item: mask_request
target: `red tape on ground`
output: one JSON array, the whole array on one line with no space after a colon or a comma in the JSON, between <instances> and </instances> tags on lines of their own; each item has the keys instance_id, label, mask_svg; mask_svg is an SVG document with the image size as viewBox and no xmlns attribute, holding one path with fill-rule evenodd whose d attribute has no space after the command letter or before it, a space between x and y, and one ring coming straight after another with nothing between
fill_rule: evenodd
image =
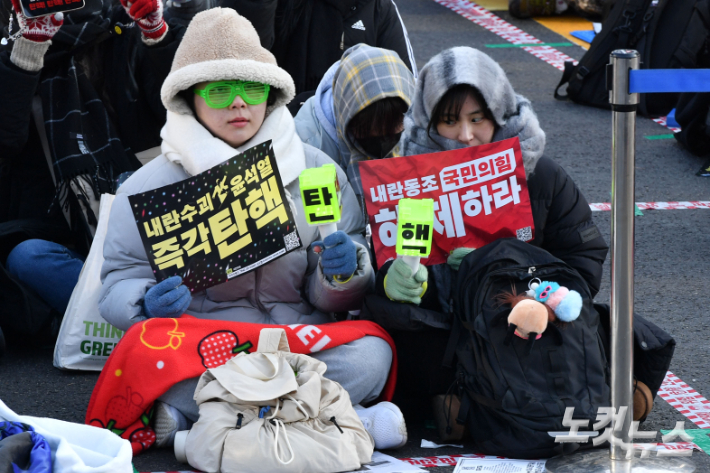
<instances>
[{"instance_id":1,"label":"red tape on ground","mask_svg":"<svg viewBox=\"0 0 710 473\"><path fill-rule=\"evenodd\" d=\"M666 376L658 394L662 398L682 414L702 429L710 428L710 401L705 398L675 375L669 371Z\"/></svg>"},{"instance_id":2,"label":"red tape on ground","mask_svg":"<svg viewBox=\"0 0 710 473\"><path fill-rule=\"evenodd\" d=\"M676 201L672 202L641 202L635 203L640 210L685 210L710 209L710 201ZM590 207L592 211L611 211L611 203L591 203Z\"/></svg>"},{"instance_id":3,"label":"red tape on ground","mask_svg":"<svg viewBox=\"0 0 710 473\"><path fill-rule=\"evenodd\" d=\"M551 46L535 46L535 44L542 44L543 42L502 19L486 9L472 2L465 0L434 0L438 3L454 11L460 15L481 26L513 44L531 44L522 49L558 69L564 71L564 61L573 61L576 65L577 61Z\"/></svg>"}]
</instances>

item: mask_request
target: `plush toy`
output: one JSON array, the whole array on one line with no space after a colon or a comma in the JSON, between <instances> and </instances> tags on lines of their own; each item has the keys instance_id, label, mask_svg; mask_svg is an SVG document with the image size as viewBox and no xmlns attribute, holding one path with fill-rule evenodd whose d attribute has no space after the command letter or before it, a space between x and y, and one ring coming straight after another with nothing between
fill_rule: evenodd
<instances>
[{"instance_id":1,"label":"plush toy","mask_svg":"<svg viewBox=\"0 0 710 473\"><path fill-rule=\"evenodd\" d=\"M571 290L555 282L545 281L540 282L532 282L529 287L528 296L532 297L537 301L544 303L547 307L551 308L556 318L564 322L571 322L577 319L580 315L583 303L581 295L577 291Z\"/></svg>"},{"instance_id":2,"label":"plush toy","mask_svg":"<svg viewBox=\"0 0 710 473\"><path fill-rule=\"evenodd\" d=\"M531 339L529 338L539 339L547 327L549 319L548 311L544 305L532 299L523 299L516 304L512 309L508 317L509 331L514 333L517 336L524 339Z\"/></svg>"},{"instance_id":3,"label":"plush toy","mask_svg":"<svg viewBox=\"0 0 710 473\"><path fill-rule=\"evenodd\" d=\"M523 294L518 295L513 287L511 293L502 293L497 297L498 303L510 305L512 309L507 318L508 332L504 342L505 346L510 344L514 335L527 340L526 354L530 355L535 340L539 339L550 323L553 328L557 338L562 338L557 326L562 326L577 319L581 312L583 302L580 294L554 282L546 281L537 282L533 281L530 285L530 290Z\"/></svg>"},{"instance_id":4,"label":"plush toy","mask_svg":"<svg viewBox=\"0 0 710 473\"><path fill-rule=\"evenodd\" d=\"M540 338L550 322L554 320L554 313L549 307L525 294L518 295L514 287L511 293L506 292L499 295L497 299L499 303L509 305L513 308L507 316L508 329L504 344L509 345L514 335L527 340L526 355L530 355L535 340Z\"/></svg>"}]
</instances>

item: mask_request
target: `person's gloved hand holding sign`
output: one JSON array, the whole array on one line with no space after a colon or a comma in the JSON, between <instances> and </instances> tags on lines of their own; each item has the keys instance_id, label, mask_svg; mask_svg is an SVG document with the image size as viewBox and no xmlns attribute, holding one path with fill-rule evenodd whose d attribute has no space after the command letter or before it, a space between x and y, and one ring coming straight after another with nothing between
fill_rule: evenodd
<instances>
[{"instance_id":1,"label":"person's gloved hand holding sign","mask_svg":"<svg viewBox=\"0 0 710 473\"><path fill-rule=\"evenodd\" d=\"M18 33L11 35L10 39L16 40L11 53L11 61L18 67L30 72L36 72L42 69L44 56L51 43L52 38L62 25L64 16L61 12L53 14L31 18L26 16L23 12L19 0L12 0L13 9L20 29ZM3 38L3 44L7 44L7 40Z\"/></svg>"},{"instance_id":2,"label":"person's gloved hand holding sign","mask_svg":"<svg viewBox=\"0 0 710 473\"><path fill-rule=\"evenodd\" d=\"M167 24L165 22L163 16L163 5L161 0L120 0L122 5L128 14L135 22L141 30L144 39L147 44L156 43L163 39L168 30Z\"/></svg>"},{"instance_id":3,"label":"person's gloved hand holding sign","mask_svg":"<svg viewBox=\"0 0 710 473\"><path fill-rule=\"evenodd\" d=\"M313 243L313 248L316 253L320 253L321 257L321 264L323 268L323 273L327 276L333 277L335 281L343 283L350 279L357 269L357 250L355 245L351 238L344 231L336 231L323 239L323 241L317 241Z\"/></svg>"},{"instance_id":4,"label":"person's gloved hand holding sign","mask_svg":"<svg viewBox=\"0 0 710 473\"><path fill-rule=\"evenodd\" d=\"M398 206L398 220L396 250L398 257L389 268L384 282L385 292L390 299L397 301L419 304L427 286L427 269L420 264L420 259L428 257L430 253L433 236L434 210L434 203L432 199L400 199Z\"/></svg>"},{"instance_id":5,"label":"person's gloved hand holding sign","mask_svg":"<svg viewBox=\"0 0 710 473\"><path fill-rule=\"evenodd\" d=\"M311 225L318 225L320 234L323 240L314 242L312 246L313 251L320 254L323 274L332 278L337 282L343 283L348 281L357 269L357 249L351 238L344 232L337 230L337 223L341 218L340 189L334 164L326 164L319 168L305 169L298 178L307 222Z\"/></svg>"},{"instance_id":6,"label":"person's gloved hand holding sign","mask_svg":"<svg viewBox=\"0 0 710 473\"><path fill-rule=\"evenodd\" d=\"M62 25L64 16L61 12L55 14L30 18L23 13L19 0L12 0L12 5L20 28L20 32L25 39L36 42L45 42L50 40L56 33Z\"/></svg>"},{"instance_id":7,"label":"person's gloved hand holding sign","mask_svg":"<svg viewBox=\"0 0 710 473\"><path fill-rule=\"evenodd\" d=\"M144 298L143 306L146 317L151 318L173 318L181 316L188 308L192 300L190 290L184 285L182 285L182 278L178 275L166 279L160 282L148 290Z\"/></svg>"}]
</instances>

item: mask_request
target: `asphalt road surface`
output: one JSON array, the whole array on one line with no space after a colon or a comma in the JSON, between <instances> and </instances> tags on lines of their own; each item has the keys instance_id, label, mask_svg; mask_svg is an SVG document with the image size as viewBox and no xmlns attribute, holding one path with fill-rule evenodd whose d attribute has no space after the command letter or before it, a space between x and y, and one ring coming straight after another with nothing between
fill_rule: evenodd
<instances>
[{"instance_id":1,"label":"asphalt road surface","mask_svg":"<svg viewBox=\"0 0 710 473\"><path fill-rule=\"evenodd\" d=\"M485 48L487 44L506 43L503 39L431 0L399 0L400 13L407 26L419 68L430 58L445 48L462 45L480 48L501 64L516 91L531 100L547 135L546 156L558 161L576 181L589 202L610 202L611 112L554 100L553 92L562 72L519 48ZM636 218L636 310L673 335L678 343L670 370L705 396L710 396L710 377L706 365L708 353L708 328L707 309L710 305L710 276L707 247L710 230L710 210L651 210ZM50 417L82 423L97 373L63 372L52 367L52 347L33 349L15 347L0 363L0 399L19 414ZM694 176L704 161L682 149L673 139L648 140L646 136L671 133L645 117L637 120L636 200L641 202L710 200L710 179ZM410 422L410 440L404 448L390 453L398 457L413 457L475 452L469 444L462 449L448 448L433 450L419 448L421 438L437 441L436 431L419 422ZM135 464L140 472L190 469L176 461L170 450L152 450L135 458ZM653 411L641 430L672 429L676 421L688 419L658 397ZM532 20L515 20L502 10L495 13L545 43L560 43L564 38ZM608 242L610 237L610 212L595 212L595 219ZM710 471L710 457L697 451L692 458L699 471ZM596 299L600 302L609 302L609 264L607 260L603 287ZM585 50L577 46L558 48L575 59L580 59ZM452 467L440 467L429 471L452 471ZM696 427L688 420L685 428Z\"/></svg>"}]
</instances>

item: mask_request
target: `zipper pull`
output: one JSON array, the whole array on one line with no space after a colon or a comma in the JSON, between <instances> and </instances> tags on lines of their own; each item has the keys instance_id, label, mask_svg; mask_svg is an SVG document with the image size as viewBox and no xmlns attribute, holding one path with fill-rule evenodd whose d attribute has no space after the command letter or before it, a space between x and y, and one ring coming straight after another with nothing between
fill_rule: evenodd
<instances>
[{"instance_id":1,"label":"zipper pull","mask_svg":"<svg viewBox=\"0 0 710 473\"><path fill-rule=\"evenodd\" d=\"M330 421L334 424L341 433L342 434L344 434L344 432L338 424L336 420L335 415L328 420Z\"/></svg>"},{"instance_id":2,"label":"zipper pull","mask_svg":"<svg viewBox=\"0 0 710 473\"><path fill-rule=\"evenodd\" d=\"M341 37L340 48L341 51L344 50L344 31Z\"/></svg>"},{"instance_id":3,"label":"zipper pull","mask_svg":"<svg viewBox=\"0 0 710 473\"><path fill-rule=\"evenodd\" d=\"M532 275L536 270L536 267L533 266L528 268L528 274Z\"/></svg>"},{"instance_id":4,"label":"zipper pull","mask_svg":"<svg viewBox=\"0 0 710 473\"><path fill-rule=\"evenodd\" d=\"M240 412L237 416L238 418L237 423L235 429L237 430L241 429L243 417L245 416L241 413Z\"/></svg>"}]
</instances>

